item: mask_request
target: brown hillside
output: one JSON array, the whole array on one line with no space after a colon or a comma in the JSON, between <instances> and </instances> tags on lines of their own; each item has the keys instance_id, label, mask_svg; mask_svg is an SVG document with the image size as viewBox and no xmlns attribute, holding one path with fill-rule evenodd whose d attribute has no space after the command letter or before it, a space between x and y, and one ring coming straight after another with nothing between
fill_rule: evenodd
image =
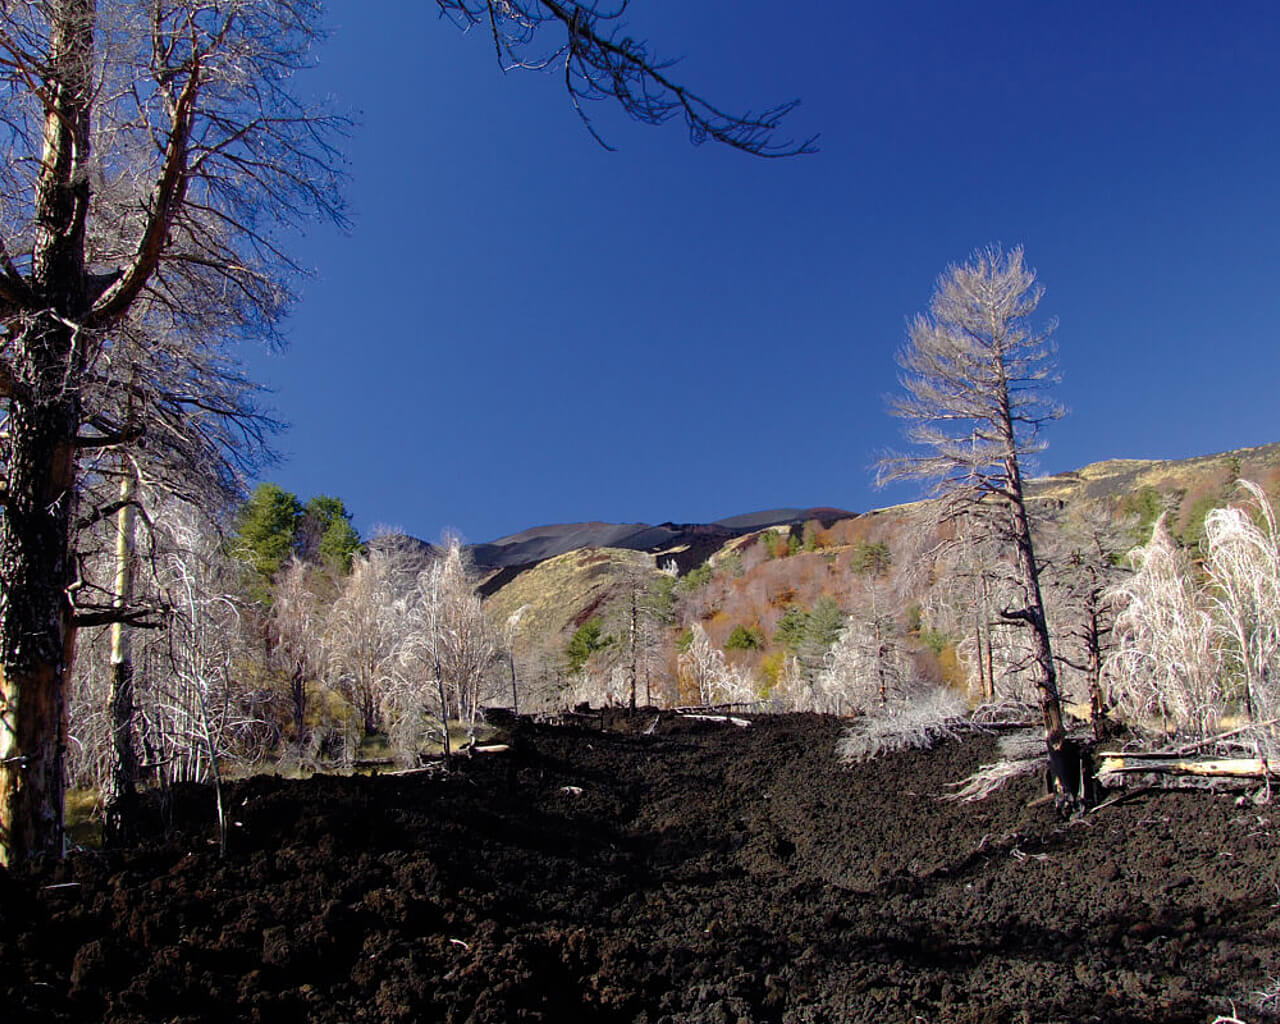
<instances>
[{"instance_id":1,"label":"brown hillside","mask_svg":"<svg viewBox=\"0 0 1280 1024\"><path fill-rule=\"evenodd\" d=\"M774 672L783 651L777 640L778 623L791 611L808 611L822 598L832 598L845 613L856 610L868 600L868 576L855 569L855 560L870 546L887 546L893 562L878 591L894 603L891 611L905 631L914 625L951 631L935 637L929 651L921 639L917 653L926 673L941 679L958 679L954 646L961 639L939 608L937 568L925 555L937 535L922 535L917 524L928 516L929 502L917 502L858 515L775 526L726 538L711 529L702 534L711 578L698 588L678 588L677 623L669 632L668 643L694 622L700 622L714 644L722 648L736 627L761 631L765 642L763 649L729 652L730 660L756 671L765 689L769 680L763 666L772 659ZM1112 460L1029 482L1029 491L1039 509L1042 534L1081 506L1102 504L1110 514L1135 524L1133 542L1159 511L1167 508L1173 532L1191 544L1207 510L1231 500L1236 477L1255 480L1273 493L1280 491L1280 445L1272 444L1176 461ZM521 628L524 640L554 654L562 652L574 630L591 616L598 615L608 624L623 622L629 590L620 579L624 571L655 567L670 554L598 548L570 552L523 570L508 582L497 581L488 608L498 624L524 604L528 606ZM692 566L686 549L680 565L682 577ZM670 650L663 660L675 663Z\"/></svg>"}]
</instances>

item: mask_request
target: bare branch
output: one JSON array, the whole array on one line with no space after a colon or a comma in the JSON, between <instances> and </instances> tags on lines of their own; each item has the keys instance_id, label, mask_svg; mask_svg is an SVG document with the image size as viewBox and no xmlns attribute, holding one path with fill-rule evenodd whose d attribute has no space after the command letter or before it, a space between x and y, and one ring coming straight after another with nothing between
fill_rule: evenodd
<instances>
[{"instance_id":1,"label":"bare branch","mask_svg":"<svg viewBox=\"0 0 1280 1024\"><path fill-rule=\"evenodd\" d=\"M574 108L594 139L607 150L613 148L598 134L582 102L611 98L631 118L643 124L660 125L676 117L682 117L694 145L712 140L753 155L771 157L816 153L816 134L800 142L774 141L784 120L799 103L793 100L757 113L730 114L668 76L673 62L653 57L645 43L621 34L621 22L628 5L624 0L611 10L601 10L598 4L539 0L436 0L442 13L465 27L488 23L501 69L541 70L560 63L563 67L565 87ZM549 24L563 31L563 40L536 56L526 52Z\"/></svg>"}]
</instances>

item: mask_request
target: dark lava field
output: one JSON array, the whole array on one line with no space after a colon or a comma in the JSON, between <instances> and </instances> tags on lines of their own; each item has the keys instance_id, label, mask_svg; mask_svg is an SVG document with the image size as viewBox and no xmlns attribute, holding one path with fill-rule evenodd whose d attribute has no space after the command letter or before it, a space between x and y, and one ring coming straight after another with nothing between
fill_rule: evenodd
<instances>
[{"instance_id":1,"label":"dark lava field","mask_svg":"<svg viewBox=\"0 0 1280 1024\"><path fill-rule=\"evenodd\" d=\"M447 770L371 777L251 778L227 788L232 827L228 856L219 859L210 790L179 790L154 834L133 852L86 852L24 874L0 874L0 1019L6 1021L519 1022L967 1022L1198 1022L1233 1013L1250 1024L1276 1019L1280 967L1280 811L1227 792L1138 790L1096 811L1064 822L1026 776L978 805L941 801L949 786L995 758L995 738L984 734L847 768L833 758L841 723L813 716L760 717L746 728L642 713L615 716L608 729L518 723L508 753L457 759Z\"/></svg>"}]
</instances>

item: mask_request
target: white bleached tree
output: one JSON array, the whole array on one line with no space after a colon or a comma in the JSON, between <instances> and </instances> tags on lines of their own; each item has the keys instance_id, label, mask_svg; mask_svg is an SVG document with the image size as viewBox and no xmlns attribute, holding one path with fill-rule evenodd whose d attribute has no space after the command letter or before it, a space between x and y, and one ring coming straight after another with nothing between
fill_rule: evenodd
<instances>
[{"instance_id":1,"label":"white bleached tree","mask_svg":"<svg viewBox=\"0 0 1280 1024\"><path fill-rule=\"evenodd\" d=\"M903 649L891 618L874 612L851 615L827 656L823 670L816 679L814 689L826 700L816 710L839 715L853 713L874 714L885 711L889 706L907 702L919 688L915 684L911 661Z\"/></svg>"},{"instance_id":2,"label":"white bleached tree","mask_svg":"<svg viewBox=\"0 0 1280 1024\"><path fill-rule=\"evenodd\" d=\"M399 680L389 704L403 747L414 747L425 732L426 721L433 713L440 723L445 752L449 752L448 721L460 721L473 730L499 649L499 637L487 620L460 538L449 535L439 553L418 576L409 604L405 637L398 653Z\"/></svg>"},{"instance_id":3,"label":"white bleached tree","mask_svg":"<svg viewBox=\"0 0 1280 1024\"><path fill-rule=\"evenodd\" d=\"M715 647L700 622L691 626L691 639L685 650L678 656L678 671L683 682L690 690L696 691L700 705L750 703L756 699L755 689L749 677L737 668L728 664L723 651Z\"/></svg>"},{"instance_id":4,"label":"white bleached tree","mask_svg":"<svg viewBox=\"0 0 1280 1024\"><path fill-rule=\"evenodd\" d=\"M1046 391L1056 378L1051 337L1056 324L1037 325L1034 320L1043 292L1020 247L1008 251L994 245L974 253L964 265L951 265L937 280L928 311L909 323L907 343L899 354L903 394L890 401L891 413L907 422L905 433L914 450L886 455L879 462L879 482L910 479L931 481L946 516L979 516L1003 539L1013 562L1012 576L1018 588L1017 601L1000 609L1001 618L1024 628L1030 636L1033 658L1028 670L1040 696L1046 744L1053 764L1058 765L1065 737L1055 664L1023 482L1023 461L1045 448L1040 429L1065 413Z\"/></svg>"},{"instance_id":5,"label":"white bleached tree","mask_svg":"<svg viewBox=\"0 0 1280 1024\"><path fill-rule=\"evenodd\" d=\"M1131 722L1159 721L1162 729L1186 730L1203 737L1217 725L1223 711L1219 653L1215 644L1211 604L1195 581L1189 558L1171 537L1163 514L1155 525L1150 542L1129 553L1135 573L1109 589L1107 598L1119 608L1114 627L1116 646L1104 665L1112 702Z\"/></svg>"},{"instance_id":6,"label":"white bleached tree","mask_svg":"<svg viewBox=\"0 0 1280 1024\"><path fill-rule=\"evenodd\" d=\"M408 628L408 598L403 580L403 568L395 551L375 546L367 555L357 555L353 560L351 572L329 612L323 638L326 665L329 676L353 707L366 737L380 731L379 707L385 693L393 684L397 676L400 653Z\"/></svg>"},{"instance_id":7,"label":"white bleached tree","mask_svg":"<svg viewBox=\"0 0 1280 1024\"><path fill-rule=\"evenodd\" d=\"M1205 567L1211 583L1209 595L1213 608L1216 633L1221 645L1225 666L1238 682L1247 715L1256 722L1272 718L1276 711L1276 690L1280 669L1280 534L1274 509L1263 488L1250 481L1239 481L1249 500L1243 507L1229 507L1211 510L1205 519Z\"/></svg>"}]
</instances>

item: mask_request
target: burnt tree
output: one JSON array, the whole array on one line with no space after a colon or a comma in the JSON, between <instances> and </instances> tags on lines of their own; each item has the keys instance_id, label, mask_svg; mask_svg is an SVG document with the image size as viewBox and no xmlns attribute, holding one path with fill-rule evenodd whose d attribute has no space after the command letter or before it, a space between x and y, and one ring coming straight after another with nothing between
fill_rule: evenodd
<instances>
[{"instance_id":1,"label":"burnt tree","mask_svg":"<svg viewBox=\"0 0 1280 1024\"><path fill-rule=\"evenodd\" d=\"M1060 764L1065 736L1056 670L1023 482L1022 460L1044 449L1040 428L1065 414L1047 395L1047 387L1056 380L1051 337L1055 324L1038 327L1031 323L1043 293L1020 248L1007 251L993 247L975 252L966 264L950 266L938 279L928 313L917 315L909 324L907 343L898 355L904 394L890 401L892 414L907 421L906 436L917 450L887 455L879 461L879 480L931 479L944 516L969 516L985 522L1009 550L1021 601L1000 610L1001 618L1030 630L1032 645L1031 673L1040 695L1046 743L1054 765Z\"/></svg>"}]
</instances>

